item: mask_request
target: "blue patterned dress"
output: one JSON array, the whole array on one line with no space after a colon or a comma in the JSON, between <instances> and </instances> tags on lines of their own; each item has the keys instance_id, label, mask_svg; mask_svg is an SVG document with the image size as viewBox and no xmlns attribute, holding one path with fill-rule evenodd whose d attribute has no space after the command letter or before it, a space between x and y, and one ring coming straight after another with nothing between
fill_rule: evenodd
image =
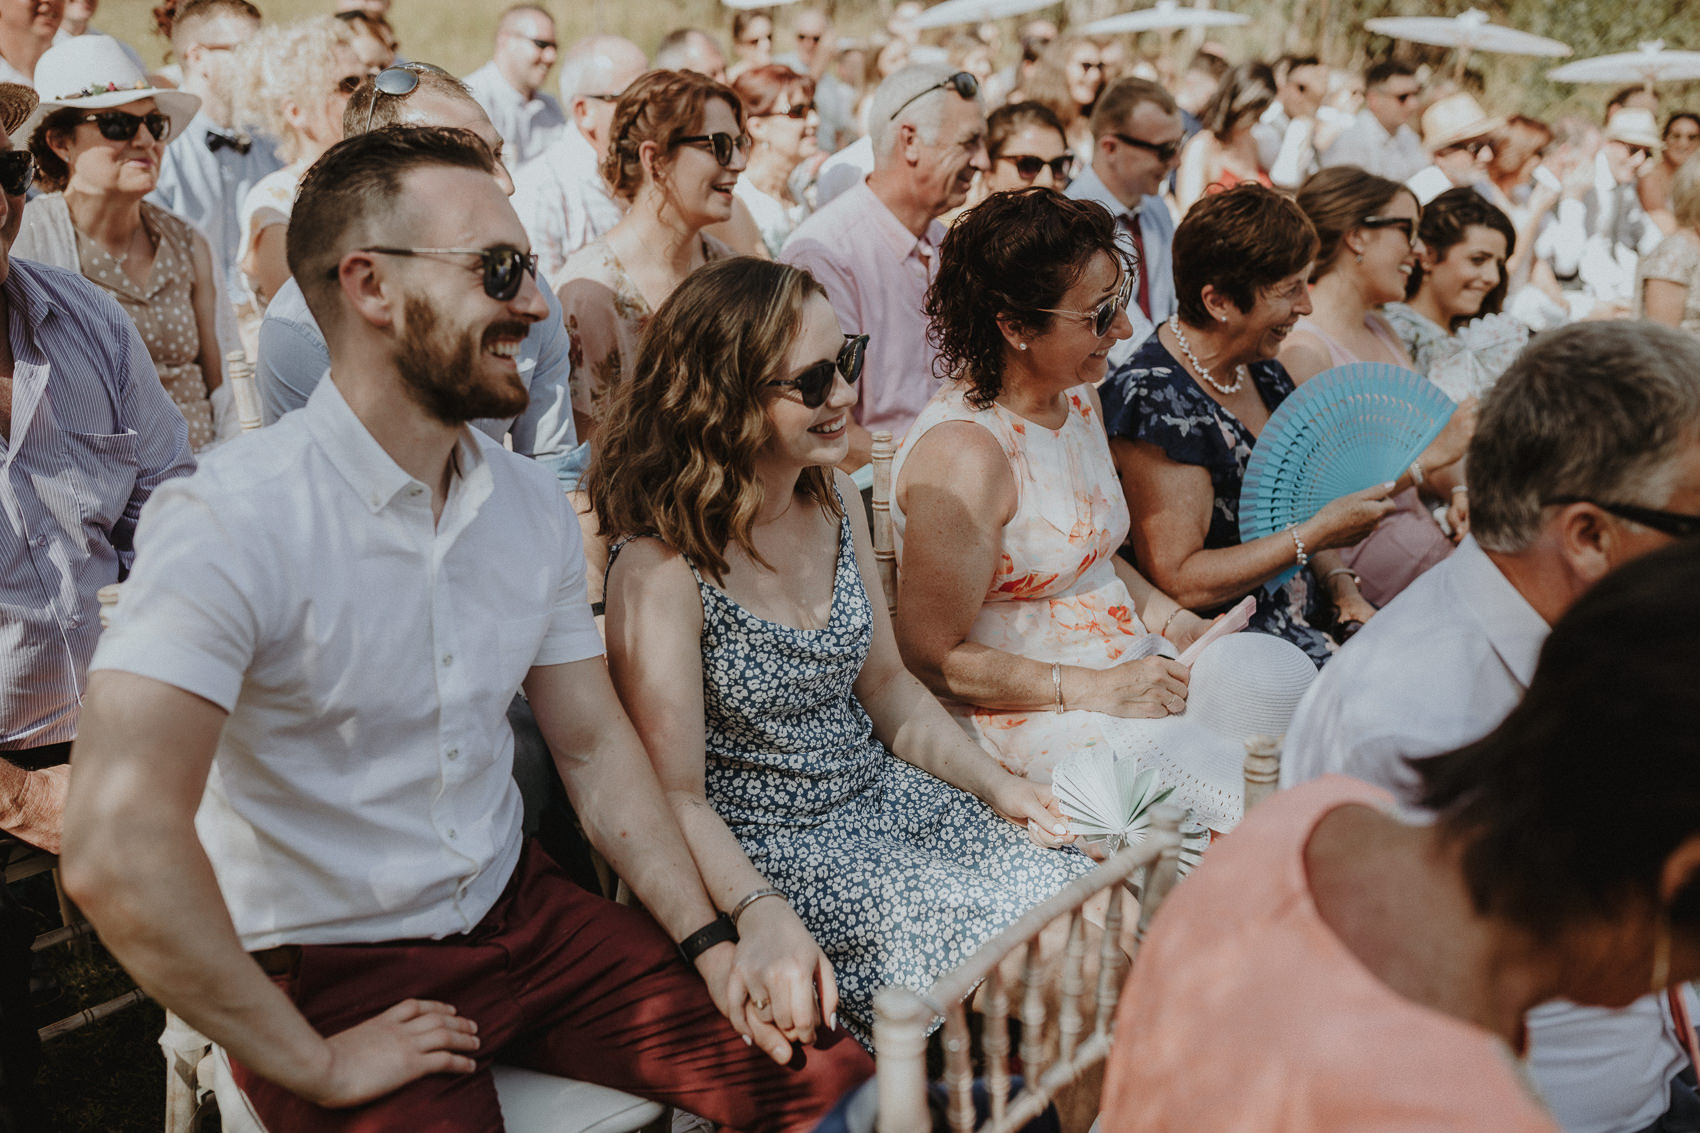
<instances>
[{"instance_id":1,"label":"blue patterned dress","mask_svg":"<svg viewBox=\"0 0 1700 1133\"><path fill-rule=\"evenodd\" d=\"M1207 394L1153 334L1109 376L1100 389L1105 424L1110 436L1153 444L1175 462L1204 468L1210 476L1214 497L1204 549L1217 549L1240 545L1239 504L1244 475L1256 438L1241 421ZM1319 667L1331 656L1325 636L1303 620L1311 578L1308 568L1272 592L1261 585L1253 592L1258 604L1248 628L1283 638L1302 648ZM1263 403L1271 413L1295 390L1293 381L1278 361L1250 363L1248 370ZM1230 608L1231 603L1216 609L1195 611L1209 618Z\"/></svg>"},{"instance_id":2,"label":"blue patterned dress","mask_svg":"<svg viewBox=\"0 0 1700 1133\"><path fill-rule=\"evenodd\" d=\"M874 994L881 986L902 985L921 991L1006 925L1095 864L1074 850L1045 850L979 800L893 755L873 735L872 722L852 692L872 641L873 611L856 565L849 518L842 520L830 623L819 630L801 630L754 616L693 570L702 597L707 797L758 871L783 893L832 963L841 998L839 1016L865 1045L870 1044Z\"/></svg>"}]
</instances>

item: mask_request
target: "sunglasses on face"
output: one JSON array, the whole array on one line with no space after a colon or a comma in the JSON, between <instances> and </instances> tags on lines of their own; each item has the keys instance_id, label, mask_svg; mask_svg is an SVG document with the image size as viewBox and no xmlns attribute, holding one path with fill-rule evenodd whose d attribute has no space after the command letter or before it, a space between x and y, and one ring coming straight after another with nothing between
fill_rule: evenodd
<instances>
[{"instance_id":1,"label":"sunglasses on face","mask_svg":"<svg viewBox=\"0 0 1700 1133\"><path fill-rule=\"evenodd\" d=\"M1546 506L1554 506L1577 503L1589 503L1610 514L1675 538L1684 538L1700 534L1700 516L1690 515L1626 504L1608 503L1577 496L1557 496L1545 501Z\"/></svg>"},{"instance_id":2,"label":"sunglasses on face","mask_svg":"<svg viewBox=\"0 0 1700 1133\"><path fill-rule=\"evenodd\" d=\"M795 38L799 41L813 43L820 43L822 36L813 34L797 33Z\"/></svg>"},{"instance_id":3,"label":"sunglasses on face","mask_svg":"<svg viewBox=\"0 0 1700 1133\"><path fill-rule=\"evenodd\" d=\"M949 76L945 79L909 97L892 112L889 120L895 121L901 112L914 102L935 90L950 89L963 99L970 100L975 99L980 91L978 81L971 73L960 71Z\"/></svg>"},{"instance_id":4,"label":"sunglasses on face","mask_svg":"<svg viewBox=\"0 0 1700 1133\"><path fill-rule=\"evenodd\" d=\"M1129 303L1137 276L1131 270L1123 273L1122 281L1116 293L1093 311L1084 312L1062 309L1038 309L1044 313L1065 315L1089 320L1094 335L1101 338L1108 334L1118 312Z\"/></svg>"},{"instance_id":5,"label":"sunglasses on face","mask_svg":"<svg viewBox=\"0 0 1700 1133\"><path fill-rule=\"evenodd\" d=\"M804 406L811 409L819 408L825 401L833 386L836 375L842 375L847 383L854 386L862 371L869 334L850 335L846 334L844 343L835 360L819 362L806 368L792 378L769 381L766 386L796 390Z\"/></svg>"},{"instance_id":6,"label":"sunglasses on face","mask_svg":"<svg viewBox=\"0 0 1700 1133\"><path fill-rule=\"evenodd\" d=\"M164 113L156 110L141 116L117 110L107 110L89 114L82 120L96 124L102 138L116 142L128 142L135 138L140 127L145 124L153 139L162 143L169 140L171 133L170 118Z\"/></svg>"},{"instance_id":7,"label":"sunglasses on face","mask_svg":"<svg viewBox=\"0 0 1700 1133\"><path fill-rule=\"evenodd\" d=\"M733 135L723 132L716 132L711 134L688 136L677 139L677 144L706 148L711 152L718 164L724 167L731 165L735 153L747 155L751 148L752 140L747 134Z\"/></svg>"},{"instance_id":8,"label":"sunglasses on face","mask_svg":"<svg viewBox=\"0 0 1700 1133\"><path fill-rule=\"evenodd\" d=\"M33 155L27 150L0 151L0 191L11 197L21 197L25 195L33 183L36 171Z\"/></svg>"},{"instance_id":9,"label":"sunglasses on face","mask_svg":"<svg viewBox=\"0 0 1700 1133\"><path fill-rule=\"evenodd\" d=\"M555 40L540 39L516 34L515 38L524 40L532 45L540 52L551 50L558 50L558 44Z\"/></svg>"},{"instance_id":10,"label":"sunglasses on face","mask_svg":"<svg viewBox=\"0 0 1700 1133\"><path fill-rule=\"evenodd\" d=\"M1073 161L1072 156L1066 154L1053 159L1046 159L1033 155L1002 155L996 160L1014 163L1019 177L1026 182L1033 182L1044 168L1049 168L1054 179L1061 184L1067 182Z\"/></svg>"},{"instance_id":11,"label":"sunglasses on face","mask_svg":"<svg viewBox=\"0 0 1700 1133\"><path fill-rule=\"evenodd\" d=\"M1362 219L1359 223L1361 227L1372 229L1392 229L1400 231L1408 242L1414 242L1416 230L1416 220L1410 217L1370 216Z\"/></svg>"},{"instance_id":12,"label":"sunglasses on face","mask_svg":"<svg viewBox=\"0 0 1700 1133\"><path fill-rule=\"evenodd\" d=\"M1466 152L1473 157L1479 155L1480 151L1489 145L1489 139L1475 139L1454 145L1449 146L1437 151L1437 155L1455 154L1461 152Z\"/></svg>"},{"instance_id":13,"label":"sunglasses on face","mask_svg":"<svg viewBox=\"0 0 1700 1133\"><path fill-rule=\"evenodd\" d=\"M507 247L485 248L425 248L367 247L359 250L369 253L400 256L470 255L479 257L481 261L483 290L489 298L504 302L510 301L516 296L521 285L524 272L536 279L538 255Z\"/></svg>"},{"instance_id":14,"label":"sunglasses on face","mask_svg":"<svg viewBox=\"0 0 1700 1133\"><path fill-rule=\"evenodd\" d=\"M1159 161L1166 163L1173 161L1183 145L1184 139L1177 139L1164 143L1154 143L1120 133L1113 133L1112 136L1122 143L1151 152Z\"/></svg>"},{"instance_id":15,"label":"sunglasses on face","mask_svg":"<svg viewBox=\"0 0 1700 1133\"><path fill-rule=\"evenodd\" d=\"M809 113L815 110L814 102L804 102L797 104L785 106L784 108L776 107L771 111L757 117L785 117L798 120L806 119Z\"/></svg>"}]
</instances>

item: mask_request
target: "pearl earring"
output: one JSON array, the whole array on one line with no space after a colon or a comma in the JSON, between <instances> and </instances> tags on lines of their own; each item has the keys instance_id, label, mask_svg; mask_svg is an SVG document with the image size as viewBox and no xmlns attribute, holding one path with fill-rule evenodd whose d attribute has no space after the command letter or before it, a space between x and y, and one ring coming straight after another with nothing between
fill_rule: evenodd
<instances>
[{"instance_id":1,"label":"pearl earring","mask_svg":"<svg viewBox=\"0 0 1700 1133\"><path fill-rule=\"evenodd\" d=\"M1224 315L1218 315L1218 321L1223 322L1227 322L1227 317Z\"/></svg>"},{"instance_id":2,"label":"pearl earring","mask_svg":"<svg viewBox=\"0 0 1700 1133\"><path fill-rule=\"evenodd\" d=\"M1022 351L1026 351L1028 349L1028 345L1024 342L1020 342L1018 345L1018 349Z\"/></svg>"},{"instance_id":3,"label":"pearl earring","mask_svg":"<svg viewBox=\"0 0 1700 1133\"><path fill-rule=\"evenodd\" d=\"M1355 254L1355 262L1360 264L1363 262L1364 258L1363 254L1360 252Z\"/></svg>"}]
</instances>

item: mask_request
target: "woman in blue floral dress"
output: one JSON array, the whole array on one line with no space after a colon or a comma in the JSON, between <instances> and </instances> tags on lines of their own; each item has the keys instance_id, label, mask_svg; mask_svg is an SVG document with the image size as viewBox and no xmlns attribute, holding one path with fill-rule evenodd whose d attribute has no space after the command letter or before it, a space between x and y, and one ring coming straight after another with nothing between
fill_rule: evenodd
<instances>
[{"instance_id":1,"label":"woman in blue floral dress","mask_svg":"<svg viewBox=\"0 0 1700 1133\"><path fill-rule=\"evenodd\" d=\"M846 339L819 284L803 271L765 261L738 259L712 265L691 276L656 313L631 376L613 395L587 485L603 531L615 543L607 581L607 645L615 685L654 762L712 897L737 919L738 940L728 997L734 1026L804 1044L841 1021L864 1043L869 1039L874 992L887 984L923 989L1019 915L1089 869L1092 862L1070 848L1048 788L1010 774L973 743L902 665L880 593L865 523L850 481L832 468L848 454L847 430L865 338Z\"/></svg>"},{"instance_id":2,"label":"woman in blue floral dress","mask_svg":"<svg viewBox=\"0 0 1700 1133\"><path fill-rule=\"evenodd\" d=\"M1274 356L1297 319L1311 311L1307 281L1318 242L1311 224L1291 200L1260 186L1244 184L1199 201L1176 230L1173 244L1178 310L1108 377L1100 392L1113 455L1132 517L1130 540L1134 563L1151 583L1200 616L1213 616L1252 594L1258 603L1250 628L1285 638L1303 649L1320 666L1329 655L1329 640L1304 619L1314 579L1322 578L1342 620L1366 621L1373 611L1332 549L1356 544L1391 510L1386 485L1339 498L1296 527L1243 544L1238 526L1241 484L1257 435L1295 386ZM1279 587L1265 585L1295 565L1307 568Z\"/></svg>"}]
</instances>

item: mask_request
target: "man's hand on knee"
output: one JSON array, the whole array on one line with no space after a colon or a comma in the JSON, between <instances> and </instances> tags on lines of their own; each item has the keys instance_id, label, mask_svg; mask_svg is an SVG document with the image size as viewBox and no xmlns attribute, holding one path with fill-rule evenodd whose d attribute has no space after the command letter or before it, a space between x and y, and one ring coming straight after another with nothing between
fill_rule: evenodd
<instances>
[{"instance_id":1,"label":"man's hand on knee","mask_svg":"<svg viewBox=\"0 0 1700 1133\"><path fill-rule=\"evenodd\" d=\"M8 764L4 768L4 779L0 781L0 829L31 844L55 854L60 852L61 827L69 780L69 764L64 764L28 771Z\"/></svg>"},{"instance_id":2,"label":"man's hand on knee","mask_svg":"<svg viewBox=\"0 0 1700 1133\"><path fill-rule=\"evenodd\" d=\"M476 1022L458 1016L451 1004L410 998L367 1020L328 1039L332 1061L319 1089L302 1094L321 1106L335 1108L353 1106L379 1098L416 1079L435 1073L470 1073L476 1069L476 1061L462 1053L479 1050Z\"/></svg>"}]
</instances>

